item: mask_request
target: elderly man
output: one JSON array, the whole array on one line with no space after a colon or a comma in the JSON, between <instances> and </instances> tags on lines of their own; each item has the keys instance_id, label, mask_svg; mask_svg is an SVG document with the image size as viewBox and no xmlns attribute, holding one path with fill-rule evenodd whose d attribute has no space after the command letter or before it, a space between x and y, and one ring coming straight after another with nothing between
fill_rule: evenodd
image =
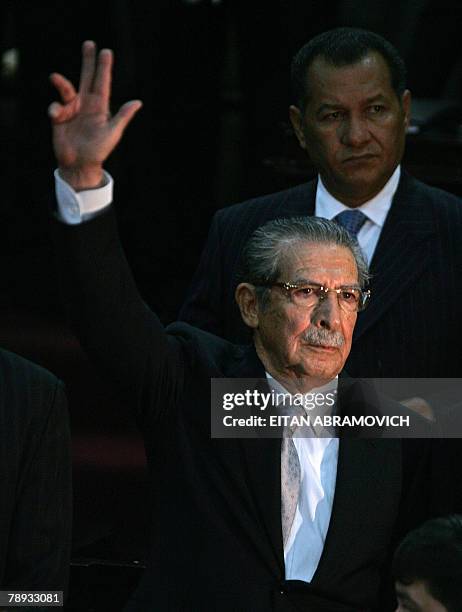
<instances>
[{"instance_id":1,"label":"elderly man","mask_svg":"<svg viewBox=\"0 0 462 612\"><path fill-rule=\"evenodd\" d=\"M212 378L260 379L267 386L303 395L328 383L335 385L349 352L358 311L365 305L367 268L355 241L344 229L326 220L278 220L257 231L247 245L242 279L235 292L243 320L253 331L254 344L240 347L181 322L165 329L140 298L118 240L112 206L96 216L86 213L99 198L107 199L111 183L101 167L141 103L129 102L112 118L108 114L112 53L103 49L96 60L95 44L87 40L83 47L83 63L79 92L59 73L51 77L63 100L50 106L58 168L56 175L58 207L55 235L62 265L63 279L79 338L93 358L128 397L144 435L153 491L152 547L148 567L128 610L317 610L347 612L371 609L378 601L387 555L398 521L407 514L416 519L425 501L418 485L426 470L427 451L395 440L358 440L331 438L296 438L218 439L210 436L210 386ZM349 403L339 386L338 405Z\"/></svg>"}]
</instances>

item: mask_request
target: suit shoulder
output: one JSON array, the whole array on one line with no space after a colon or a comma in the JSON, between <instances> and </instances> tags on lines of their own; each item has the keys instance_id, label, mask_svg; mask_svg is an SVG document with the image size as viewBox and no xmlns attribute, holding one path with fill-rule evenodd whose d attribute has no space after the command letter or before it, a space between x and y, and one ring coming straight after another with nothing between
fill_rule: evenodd
<instances>
[{"instance_id":1,"label":"suit shoulder","mask_svg":"<svg viewBox=\"0 0 462 612\"><path fill-rule=\"evenodd\" d=\"M46 369L21 356L0 347L0 377L4 382L14 384L20 387L26 387L29 385L40 385L54 389L57 384L62 384L56 376Z\"/></svg>"},{"instance_id":2,"label":"suit shoulder","mask_svg":"<svg viewBox=\"0 0 462 612\"><path fill-rule=\"evenodd\" d=\"M7 423L8 430L13 439L21 439L25 431L40 431L51 413L59 415L59 419L66 419L66 399L63 383L49 371L26 359L8 351L0 348L0 387L2 391L0 399L0 423Z\"/></svg>"},{"instance_id":3,"label":"suit shoulder","mask_svg":"<svg viewBox=\"0 0 462 612\"><path fill-rule=\"evenodd\" d=\"M166 329L169 337L169 341L181 346L183 356L187 363L192 369L196 369L198 365L206 366L207 370L211 372L215 371L217 376L220 373L224 375L230 364L235 361L240 359L244 351L244 347L230 342L218 336L186 323L180 321L169 325Z\"/></svg>"},{"instance_id":4,"label":"suit shoulder","mask_svg":"<svg viewBox=\"0 0 462 612\"><path fill-rule=\"evenodd\" d=\"M210 354L219 354L231 349L236 346L228 341L216 335L184 322L180 321L171 324L165 329L169 337L169 341L185 345L203 348Z\"/></svg>"},{"instance_id":5,"label":"suit shoulder","mask_svg":"<svg viewBox=\"0 0 462 612\"><path fill-rule=\"evenodd\" d=\"M440 188L428 185L417 179L411 177L409 185L416 196L431 200L435 205L454 210L454 212L460 214L462 211L462 199L456 195Z\"/></svg>"},{"instance_id":6,"label":"suit shoulder","mask_svg":"<svg viewBox=\"0 0 462 612\"><path fill-rule=\"evenodd\" d=\"M249 199L245 201L220 209L215 215L217 220L226 223L234 222L247 223L248 218L257 217L264 220L274 218L275 213L279 216L296 213L298 206L304 206L308 197L314 192L316 182L312 181L298 185L294 187L277 192Z\"/></svg>"}]
</instances>

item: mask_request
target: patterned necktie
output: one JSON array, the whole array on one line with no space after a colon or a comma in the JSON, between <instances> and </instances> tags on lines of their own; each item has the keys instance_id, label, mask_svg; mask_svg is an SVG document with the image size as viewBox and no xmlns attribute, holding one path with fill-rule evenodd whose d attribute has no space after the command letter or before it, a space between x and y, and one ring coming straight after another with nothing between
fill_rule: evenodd
<instances>
[{"instance_id":1,"label":"patterned necktie","mask_svg":"<svg viewBox=\"0 0 462 612\"><path fill-rule=\"evenodd\" d=\"M295 431L296 427L291 428L286 427L283 432L283 436L281 448L281 517L284 548L289 537L297 506L300 488L300 482L301 470L297 451L293 439L293 435Z\"/></svg>"},{"instance_id":2,"label":"patterned necktie","mask_svg":"<svg viewBox=\"0 0 462 612\"><path fill-rule=\"evenodd\" d=\"M351 236L357 239L357 235L363 225L368 217L358 210L346 210L335 216L333 220L343 227L349 232Z\"/></svg>"}]
</instances>

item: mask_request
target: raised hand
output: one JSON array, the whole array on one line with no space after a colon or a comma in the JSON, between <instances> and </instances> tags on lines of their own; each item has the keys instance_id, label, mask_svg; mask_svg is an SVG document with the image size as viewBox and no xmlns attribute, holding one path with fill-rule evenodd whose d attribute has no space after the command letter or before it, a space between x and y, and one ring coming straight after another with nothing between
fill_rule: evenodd
<instances>
[{"instance_id":1,"label":"raised hand","mask_svg":"<svg viewBox=\"0 0 462 612\"><path fill-rule=\"evenodd\" d=\"M59 73L52 73L49 78L61 96L61 102L53 102L48 109L53 128L53 145L61 175L77 190L100 186L103 178L102 166L105 161L116 146L129 122L142 105L141 101L135 100L128 102L121 107L117 114L111 117L109 108L113 55L110 49L102 49L97 56L95 42L85 41L82 47L82 65L78 93L71 82Z\"/></svg>"}]
</instances>

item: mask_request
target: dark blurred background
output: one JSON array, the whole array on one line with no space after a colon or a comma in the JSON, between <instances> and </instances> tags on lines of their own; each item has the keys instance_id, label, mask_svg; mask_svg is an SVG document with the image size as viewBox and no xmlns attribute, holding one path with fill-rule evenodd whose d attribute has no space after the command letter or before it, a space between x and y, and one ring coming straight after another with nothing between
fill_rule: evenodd
<instances>
[{"instance_id":1,"label":"dark blurred background","mask_svg":"<svg viewBox=\"0 0 462 612\"><path fill-rule=\"evenodd\" d=\"M81 41L89 37L115 50L114 109L129 98L141 98L145 104L109 165L116 179L116 201L123 242L143 295L166 322L174 319L198 260L212 213L222 206L306 180L311 169L293 161L299 154L284 124L290 99L288 76L291 57L304 42L321 31L340 25L363 26L384 35L397 46L407 63L410 89L416 98L462 100L462 47L460 43L462 4L454 0L340 0L328 2L311 1L177 0L133 1L27 2L3 0L0 6L0 38L2 61L0 106L2 189L0 208L0 298L2 306L48 313L60 311L56 280L47 233L47 213L53 198L53 162L46 108L55 95L48 83L48 73L59 70L78 82ZM460 193L461 167L454 161L460 112L443 148L451 151L451 166L442 172L419 169L423 179ZM440 158L422 145L416 153L421 164Z\"/></svg>"},{"instance_id":2,"label":"dark blurred background","mask_svg":"<svg viewBox=\"0 0 462 612\"><path fill-rule=\"evenodd\" d=\"M113 108L134 97L145 103L107 167L116 180L115 199L122 241L142 294L166 324L175 318L198 260L213 213L220 207L304 182L315 172L298 148L286 120L290 101L289 70L291 57L311 36L340 25L361 26L378 32L395 44L407 63L409 87L417 101L413 110L413 134L409 134L404 164L416 177L462 196L462 4L457 0L356 0L307 1L189 0L42 2L3 0L0 4L0 161L1 175L0 220L0 344L51 369L67 383L72 421L75 500L73 563L68 610L118 610L119 605L105 603L109 590L121 605L135 583L145 556L148 506L142 445L129 417L129 408L119 403L117 391L108 386L89 363L67 325L60 301L55 262L49 238L49 216L54 200L52 172L54 168L47 108L55 96L47 76L57 70L78 83L81 41L88 39L115 50Z\"/></svg>"}]
</instances>

